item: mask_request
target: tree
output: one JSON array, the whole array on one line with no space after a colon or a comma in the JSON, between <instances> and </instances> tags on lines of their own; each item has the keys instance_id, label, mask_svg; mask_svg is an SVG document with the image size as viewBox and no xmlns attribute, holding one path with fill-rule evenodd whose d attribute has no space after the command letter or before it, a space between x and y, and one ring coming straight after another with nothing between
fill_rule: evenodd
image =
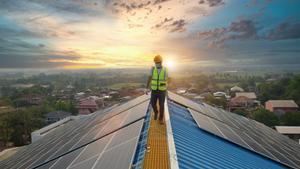
<instances>
[{"instance_id":1,"label":"tree","mask_svg":"<svg viewBox=\"0 0 300 169\"><path fill-rule=\"evenodd\" d=\"M6 113L0 116L0 141L1 139L4 143L6 146L6 144L10 139L11 132L12 132L10 128L9 127L9 122L8 113Z\"/></svg>"},{"instance_id":2,"label":"tree","mask_svg":"<svg viewBox=\"0 0 300 169\"><path fill-rule=\"evenodd\" d=\"M291 126L300 126L300 112L288 112L284 114L281 118L281 123L282 125Z\"/></svg>"},{"instance_id":3,"label":"tree","mask_svg":"<svg viewBox=\"0 0 300 169\"><path fill-rule=\"evenodd\" d=\"M236 109L232 112L239 115L244 116L246 117L248 114L246 110L244 109L238 108L240 109Z\"/></svg>"},{"instance_id":4,"label":"tree","mask_svg":"<svg viewBox=\"0 0 300 169\"><path fill-rule=\"evenodd\" d=\"M76 105L71 101L57 101L55 104L55 109L58 110L62 110L72 113L74 115L78 114L77 113Z\"/></svg>"},{"instance_id":5,"label":"tree","mask_svg":"<svg viewBox=\"0 0 300 169\"><path fill-rule=\"evenodd\" d=\"M225 97L217 98L213 97L215 96L209 95L205 98L205 99L204 101L208 103L209 104L210 104L222 107L223 108L225 108L227 104L226 98Z\"/></svg>"},{"instance_id":6,"label":"tree","mask_svg":"<svg viewBox=\"0 0 300 169\"><path fill-rule=\"evenodd\" d=\"M298 103L296 104L300 104L300 75L297 76L291 80L289 84L288 83L285 95L286 97L294 100Z\"/></svg>"},{"instance_id":7,"label":"tree","mask_svg":"<svg viewBox=\"0 0 300 169\"><path fill-rule=\"evenodd\" d=\"M254 120L258 121L270 127L272 127L278 125L279 125L279 120L277 116L273 113L265 109L261 108L260 108L256 110L252 113L252 115Z\"/></svg>"}]
</instances>

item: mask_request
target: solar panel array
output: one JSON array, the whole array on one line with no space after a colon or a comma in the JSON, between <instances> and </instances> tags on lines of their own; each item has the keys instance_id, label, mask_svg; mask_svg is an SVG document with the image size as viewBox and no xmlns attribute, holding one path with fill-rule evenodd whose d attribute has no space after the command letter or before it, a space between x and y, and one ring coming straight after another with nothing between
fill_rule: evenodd
<instances>
[{"instance_id":1,"label":"solar panel array","mask_svg":"<svg viewBox=\"0 0 300 169\"><path fill-rule=\"evenodd\" d=\"M148 110L149 100L149 96L144 95L140 97L110 110L106 112L101 112L95 113L89 117L70 122L60 127L53 132L49 133L41 139L27 146L18 152L12 157L0 163L0 168L6 169L19 168L32 168L52 159L61 156L61 157L38 168L98 168L117 169L124 168L128 169L131 165L145 117ZM80 147L94 140L97 140L85 146ZM106 136L105 135L115 130L118 130ZM66 154L64 153L71 151L71 153ZM105 136L98 140L101 136Z\"/></svg>"},{"instance_id":2,"label":"solar panel array","mask_svg":"<svg viewBox=\"0 0 300 169\"><path fill-rule=\"evenodd\" d=\"M199 104L180 96L170 92L168 92L169 98L174 101L188 108L193 117L200 128L213 134L223 138L229 141L239 145L247 149L255 152L272 159L285 165L294 168L300 168L300 146L295 142L284 136L280 134L274 130L260 123L242 116L237 115L233 113L228 112L222 109L216 108L207 104L203 103L199 103Z\"/></svg>"}]
</instances>

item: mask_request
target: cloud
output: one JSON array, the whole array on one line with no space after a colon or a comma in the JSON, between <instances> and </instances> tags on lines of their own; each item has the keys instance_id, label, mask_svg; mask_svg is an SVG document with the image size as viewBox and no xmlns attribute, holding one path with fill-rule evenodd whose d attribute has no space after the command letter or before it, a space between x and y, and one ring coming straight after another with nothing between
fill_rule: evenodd
<instances>
[{"instance_id":1,"label":"cloud","mask_svg":"<svg viewBox=\"0 0 300 169\"><path fill-rule=\"evenodd\" d=\"M164 20L159 23L155 25L155 28L161 28L162 27L169 22L173 21L173 18L168 18L170 19L166 18Z\"/></svg>"},{"instance_id":2,"label":"cloud","mask_svg":"<svg viewBox=\"0 0 300 169\"><path fill-rule=\"evenodd\" d=\"M259 33L260 29L258 27L256 22L252 20L248 19L244 19L240 20L231 22L228 27L216 28L210 30L204 31L200 31L196 34L199 39L208 41L208 46L215 47L223 47L226 42L234 40L255 40L253 39L269 40L273 41L277 40L300 39L300 23L298 22L294 23L285 21L268 30L265 32Z\"/></svg>"},{"instance_id":3,"label":"cloud","mask_svg":"<svg viewBox=\"0 0 300 169\"><path fill-rule=\"evenodd\" d=\"M152 3L155 5L156 5L166 2L171 0L156 0Z\"/></svg>"},{"instance_id":4,"label":"cloud","mask_svg":"<svg viewBox=\"0 0 300 169\"><path fill-rule=\"evenodd\" d=\"M219 6L220 5L224 5L225 4L223 0L206 0L210 7Z\"/></svg>"},{"instance_id":5,"label":"cloud","mask_svg":"<svg viewBox=\"0 0 300 169\"><path fill-rule=\"evenodd\" d=\"M179 19L181 20L177 20L172 23L171 24L167 26L169 30L169 32L182 32L186 31L185 25L186 27L187 23L184 19Z\"/></svg>"},{"instance_id":6,"label":"cloud","mask_svg":"<svg viewBox=\"0 0 300 169\"><path fill-rule=\"evenodd\" d=\"M199 0L198 3L198 4L203 5L203 4L207 4L210 6L208 7L213 7L223 5L225 4L224 0Z\"/></svg>"},{"instance_id":7,"label":"cloud","mask_svg":"<svg viewBox=\"0 0 300 169\"><path fill-rule=\"evenodd\" d=\"M187 23L184 19L175 20L172 18L166 18L158 24L156 24L154 28L157 29L161 29L166 30L171 33L176 32L182 32L186 31L185 25L186 27Z\"/></svg>"},{"instance_id":8,"label":"cloud","mask_svg":"<svg viewBox=\"0 0 300 169\"><path fill-rule=\"evenodd\" d=\"M151 3L151 1L145 1L147 2L142 2L138 3L134 2L126 2L128 3L122 2L116 2L112 3L112 6L111 6L114 10L118 12L120 11L124 11L124 10L128 13L134 10L142 9L150 5Z\"/></svg>"},{"instance_id":9,"label":"cloud","mask_svg":"<svg viewBox=\"0 0 300 169\"><path fill-rule=\"evenodd\" d=\"M224 43L227 41L234 40L242 40L257 39L258 35L257 34L258 30L254 22L254 21L245 19L247 20L240 20L231 22L229 26L228 27L218 28L206 31L202 31L198 32L198 36L197 36L199 39L206 40L210 41L208 46L215 47L224 47Z\"/></svg>"},{"instance_id":10,"label":"cloud","mask_svg":"<svg viewBox=\"0 0 300 169\"><path fill-rule=\"evenodd\" d=\"M228 39L252 39L257 38L257 29L255 24L254 21L250 20L240 20L238 21L232 22L228 29L228 32L231 33L233 33L228 36Z\"/></svg>"},{"instance_id":11,"label":"cloud","mask_svg":"<svg viewBox=\"0 0 300 169\"><path fill-rule=\"evenodd\" d=\"M273 40L277 40L294 39L299 39L300 37L300 23L294 23L284 22L282 23L281 23L274 28L270 30L266 37L266 39Z\"/></svg>"}]
</instances>

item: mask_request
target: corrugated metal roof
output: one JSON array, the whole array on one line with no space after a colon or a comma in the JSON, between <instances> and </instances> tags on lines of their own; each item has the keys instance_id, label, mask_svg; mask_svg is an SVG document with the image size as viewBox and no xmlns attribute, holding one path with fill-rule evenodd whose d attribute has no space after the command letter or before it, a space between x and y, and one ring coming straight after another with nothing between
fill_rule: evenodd
<instances>
[{"instance_id":1,"label":"corrugated metal roof","mask_svg":"<svg viewBox=\"0 0 300 169\"><path fill-rule=\"evenodd\" d=\"M286 107L287 108L298 108L298 106L295 102L294 100L270 100L265 103L267 104L271 104L273 108L274 107L277 107L282 108Z\"/></svg>"},{"instance_id":2,"label":"corrugated metal roof","mask_svg":"<svg viewBox=\"0 0 300 169\"><path fill-rule=\"evenodd\" d=\"M236 97L243 96L247 97L251 99L256 99L257 97L255 93L253 92L237 92L236 95Z\"/></svg>"},{"instance_id":3,"label":"corrugated metal roof","mask_svg":"<svg viewBox=\"0 0 300 169\"><path fill-rule=\"evenodd\" d=\"M184 107L174 103L169 103L169 109L170 115L177 156L180 169L203 168L207 168L240 169L250 168L257 169L277 169L288 168L276 162L250 151L236 145L218 137L203 130L198 127L188 110Z\"/></svg>"},{"instance_id":4,"label":"corrugated metal roof","mask_svg":"<svg viewBox=\"0 0 300 169\"><path fill-rule=\"evenodd\" d=\"M279 133L284 134L300 134L300 126L275 126L275 128Z\"/></svg>"},{"instance_id":5,"label":"corrugated metal roof","mask_svg":"<svg viewBox=\"0 0 300 169\"><path fill-rule=\"evenodd\" d=\"M237 146L241 146L246 149L254 152L275 161L292 168L299 168L300 164L300 146L296 142L268 127L263 124L239 115L232 113L226 111L203 103L197 103L175 94L169 92L168 94L170 99L175 102L188 108L193 116L198 125L198 127L210 133L220 137L220 138L231 142L237 144Z\"/></svg>"}]
</instances>

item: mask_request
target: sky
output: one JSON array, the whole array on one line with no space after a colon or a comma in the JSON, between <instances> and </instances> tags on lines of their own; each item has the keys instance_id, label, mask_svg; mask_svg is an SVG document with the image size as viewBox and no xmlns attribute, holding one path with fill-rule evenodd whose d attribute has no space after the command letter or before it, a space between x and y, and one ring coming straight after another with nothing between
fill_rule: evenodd
<instances>
[{"instance_id":1,"label":"sky","mask_svg":"<svg viewBox=\"0 0 300 169\"><path fill-rule=\"evenodd\" d=\"M300 0L294 0L8 0L0 0L0 69L22 69L26 68L69 69L110 68L139 68L151 65L156 54L162 55L165 63L174 67L178 66L189 67L250 65L300 65Z\"/></svg>"}]
</instances>

